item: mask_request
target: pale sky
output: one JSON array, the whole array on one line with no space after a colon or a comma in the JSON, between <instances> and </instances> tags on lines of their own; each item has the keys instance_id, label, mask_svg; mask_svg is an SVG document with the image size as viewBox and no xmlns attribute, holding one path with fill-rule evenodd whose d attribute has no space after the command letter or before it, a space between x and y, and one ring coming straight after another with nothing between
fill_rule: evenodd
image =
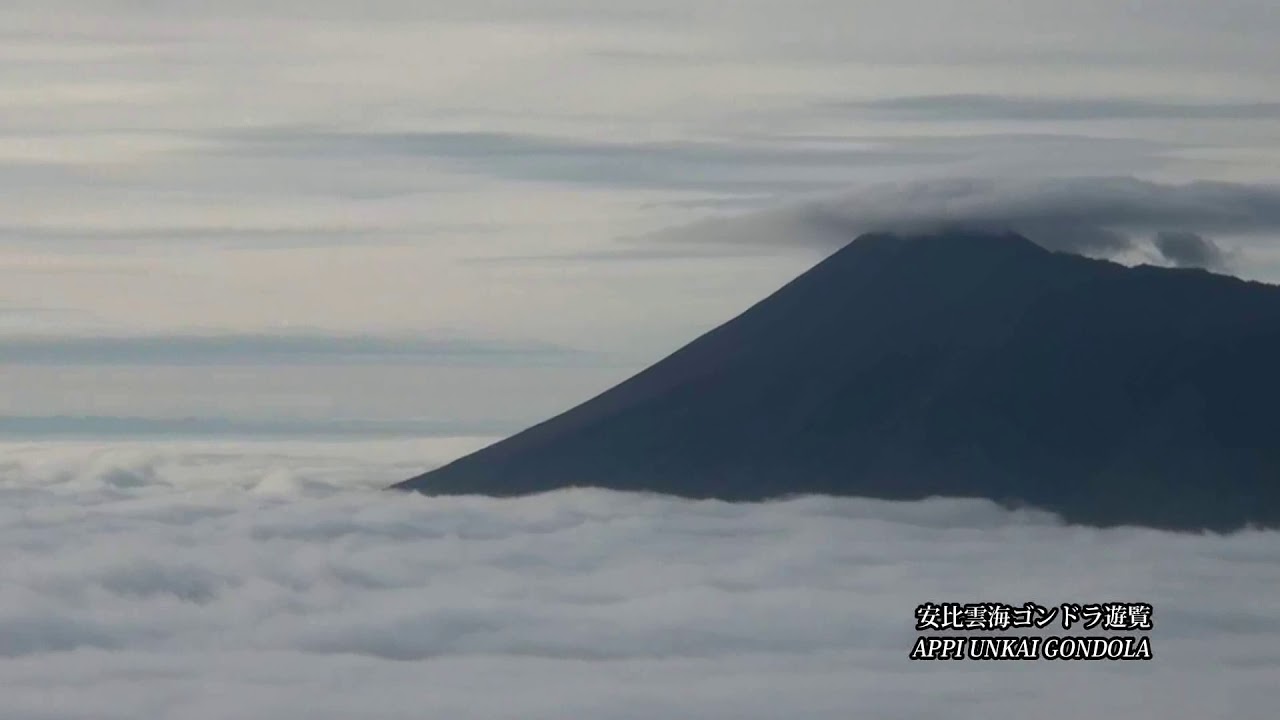
<instances>
[{"instance_id":1,"label":"pale sky","mask_svg":"<svg viewBox=\"0 0 1280 720\"><path fill-rule=\"evenodd\" d=\"M805 223L776 222L827 206L851 233L871 221L909 221L923 196L928 213L1018 217L1045 230L1077 202L1098 212L1102 229L1146 234L1165 230L1205 233L1232 253L1232 273L1279 282L1277 169L1280 165L1280 13L1273 0L1128 2L774 1L249 2L85 2L9 2L0 12L0 331L0 434L38 435L62 428L136 430L157 419L196 418L208 428L257 432L265 421L298 433L385 427L400 433L504 433L587 398L733 315L809 266L846 237L805 238ZM936 183L958 177L994 184L956 198Z\"/></svg>"}]
</instances>

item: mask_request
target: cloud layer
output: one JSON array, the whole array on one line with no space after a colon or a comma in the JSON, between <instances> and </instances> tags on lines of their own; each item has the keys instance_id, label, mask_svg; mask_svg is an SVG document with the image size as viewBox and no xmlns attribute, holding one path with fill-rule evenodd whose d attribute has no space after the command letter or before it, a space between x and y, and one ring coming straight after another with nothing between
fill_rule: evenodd
<instances>
[{"instance_id":1,"label":"cloud layer","mask_svg":"<svg viewBox=\"0 0 1280 720\"><path fill-rule=\"evenodd\" d=\"M252 454L162 446L136 449L6 445L0 460L0 674L6 718L372 718L923 717L1271 717L1280 610L1270 591L1280 579L1280 534L1249 532L1223 537L1064 527L1042 513L1004 511L984 502L943 500L903 503L812 497L765 504L736 505L579 490L520 499L426 498L371 490L402 472L407 452L261 448ZM914 664L907 660L918 602L1145 601L1155 604L1154 660L1148 663Z\"/></svg>"}]
</instances>

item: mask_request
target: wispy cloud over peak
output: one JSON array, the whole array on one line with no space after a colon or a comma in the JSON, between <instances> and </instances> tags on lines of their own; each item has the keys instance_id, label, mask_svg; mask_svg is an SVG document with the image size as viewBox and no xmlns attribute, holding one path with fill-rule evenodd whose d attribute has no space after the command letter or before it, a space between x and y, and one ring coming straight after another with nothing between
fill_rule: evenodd
<instances>
[{"instance_id":1,"label":"wispy cloud over peak","mask_svg":"<svg viewBox=\"0 0 1280 720\"><path fill-rule=\"evenodd\" d=\"M1156 233L1153 242L1156 249L1168 260L1175 265L1213 269L1220 268L1226 264L1227 259L1223 251L1215 242L1196 233L1185 231L1164 231Z\"/></svg>"},{"instance_id":2,"label":"wispy cloud over peak","mask_svg":"<svg viewBox=\"0 0 1280 720\"><path fill-rule=\"evenodd\" d=\"M1212 235L1252 236L1280 234L1280 187L1221 182L1161 183L1128 177L1048 179L1033 181L985 178L957 178L863 186L838 195L742 217L712 220L649 236L653 240L698 243L805 245L828 249L841 246L863 232L882 230L916 232L948 225L1015 230L1051 249L1106 256L1148 252L1175 264L1217 267L1228 257L1206 238Z\"/></svg>"}]
</instances>

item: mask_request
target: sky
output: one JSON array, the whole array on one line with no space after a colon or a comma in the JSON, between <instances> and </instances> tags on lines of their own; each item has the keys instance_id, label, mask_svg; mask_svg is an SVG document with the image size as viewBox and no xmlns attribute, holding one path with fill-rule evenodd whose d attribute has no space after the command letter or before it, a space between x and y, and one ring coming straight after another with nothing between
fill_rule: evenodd
<instances>
[{"instance_id":1,"label":"sky","mask_svg":"<svg viewBox=\"0 0 1280 720\"><path fill-rule=\"evenodd\" d=\"M1158 2L765 2L481 2L155 2L11 2L1 8L0 155L0 430L6 436L139 435L179 418L225 434L364 434L378 423L390 433L503 434L588 398L733 315L865 229L949 213L977 197L981 219L1014 218L1058 246L1103 248L1136 262L1191 258L1254 279L1280 281L1280 257L1270 247L1280 221L1275 169L1280 158L1279 17L1268 0ZM1096 213L1063 221L1063 206Z\"/></svg>"},{"instance_id":2,"label":"sky","mask_svg":"<svg viewBox=\"0 0 1280 720\"><path fill-rule=\"evenodd\" d=\"M740 505L574 489L524 499L424 498L379 490L505 436L606 389L744 309L862 232L957 223L1010 226L1049 247L1136 263L1195 266L1280 283L1280 15L1273 0L970 0L613 0L11 0L0 5L0 707L5 719L216 718L753 718L1274 717L1280 534L1250 530L1224 536L1070 527L1045 514L956 499L899 503L816 497ZM1156 607L1151 663L910 663L919 602L1146 602Z\"/></svg>"}]
</instances>

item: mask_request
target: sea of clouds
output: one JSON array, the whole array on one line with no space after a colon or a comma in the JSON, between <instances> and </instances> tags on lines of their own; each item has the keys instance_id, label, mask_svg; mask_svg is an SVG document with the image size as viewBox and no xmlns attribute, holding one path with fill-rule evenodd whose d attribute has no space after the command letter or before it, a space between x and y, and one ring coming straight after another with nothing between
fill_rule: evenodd
<instances>
[{"instance_id":1,"label":"sea of clouds","mask_svg":"<svg viewBox=\"0 0 1280 720\"><path fill-rule=\"evenodd\" d=\"M379 491L417 468L423 447L409 443L0 444L0 718L26 719L437 718L1075 718L1273 718L1280 664L1280 533L1251 531L1224 536L1070 527L1041 512L1004 510L982 501L937 499L911 503L813 497L758 504L728 504L580 489L518 499L436 498ZM1142 601L1155 605L1152 662L910 662L915 605L928 601L1036 603ZM461 448L434 448L444 458Z\"/></svg>"}]
</instances>

